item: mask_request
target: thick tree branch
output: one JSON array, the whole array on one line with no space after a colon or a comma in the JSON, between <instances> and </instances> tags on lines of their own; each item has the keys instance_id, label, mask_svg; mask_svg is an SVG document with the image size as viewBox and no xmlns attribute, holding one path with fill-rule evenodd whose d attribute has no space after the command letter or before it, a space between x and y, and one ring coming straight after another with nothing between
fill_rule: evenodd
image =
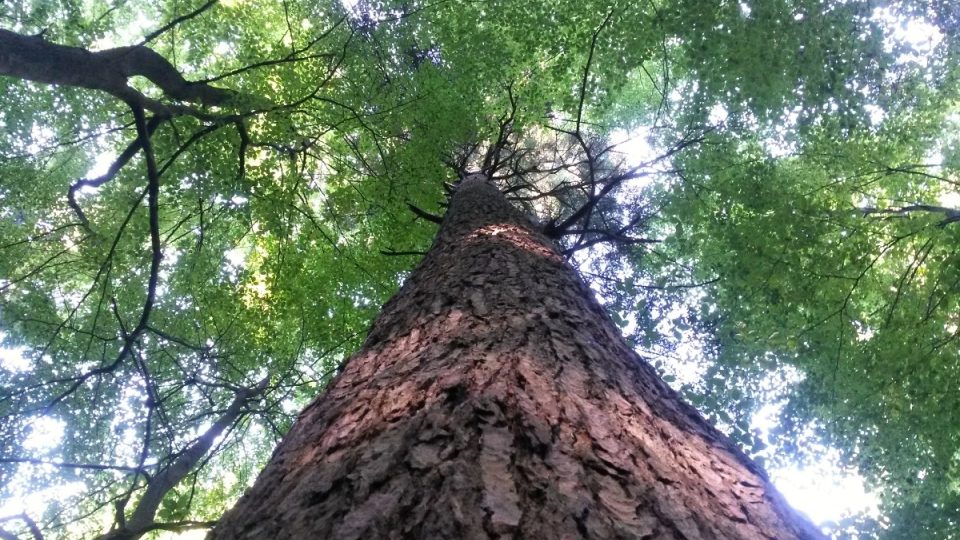
<instances>
[{"instance_id":1,"label":"thick tree branch","mask_svg":"<svg viewBox=\"0 0 960 540\"><path fill-rule=\"evenodd\" d=\"M636 238L623 235L611 234L602 234L586 240L579 240L578 243L571 247L562 251L563 256L569 256L578 251L589 248L595 245L603 243L613 243L621 245L629 245L652 244L661 242L661 240L641 238Z\"/></svg>"},{"instance_id":2,"label":"thick tree branch","mask_svg":"<svg viewBox=\"0 0 960 540\"><path fill-rule=\"evenodd\" d=\"M78 389L83 383L91 378L113 372L133 351L133 346L146 329L156 298L160 266L162 259L159 218L159 174L148 131L144 110L135 103L129 103L135 118L139 141L145 156L148 183L146 192L148 203L148 216L150 235L151 257L146 296L137 325L129 332L123 330L124 342L120 351L112 363L91 370L77 377L68 389L57 396L45 407L46 412Z\"/></svg>"},{"instance_id":3,"label":"thick tree branch","mask_svg":"<svg viewBox=\"0 0 960 540\"><path fill-rule=\"evenodd\" d=\"M149 483L145 492L123 528L109 533L102 538L106 540L132 540L151 530L168 528L167 526L154 523L154 517L165 495L191 473L209 451L221 434L237 420L244 411L248 402L258 396L267 388L269 377L265 377L256 386L239 390L225 412L216 421L213 425L188 447L167 467L159 471ZM210 524L203 522L201 526L206 527Z\"/></svg>"},{"instance_id":4,"label":"thick tree branch","mask_svg":"<svg viewBox=\"0 0 960 540\"><path fill-rule=\"evenodd\" d=\"M443 220L443 218L439 216L435 215L424 210L411 203L407 203L408 208L415 214L419 217L426 220L434 223L441 224Z\"/></svg>"},{"instance_id":5,"label":"thick tree branch","mask_svg":"<svg viewBox=\"0 0 960 540\"><path fill-rule=\"evenodd\" d=\"M26 526L34 540L43 540L44 536L37 525L35 521L24 512L19 514L0 518L0 522L3 522L17 520L22 520ZM14 540L19 540L19 537L0 528L0 538L6 539L11 538Z\"/></svg>"},{"instance_id":6,"label":"thick tree branch","mask_svg":"<svg viewBox=\"0 0 960 540\"><path fill-rule=\"evenodd\" d=\"M43 83L84 88L104 91L118 98L164 116L190 111L181 107L164 104L149 98L128 85L128 79L133 76L143 76L157 86L172 100L199 105L223 105L236 96L236 92L200 82L187 81L163 56L144 46L129 46L94 52L78 47L64 46L48 42L41 36L27 36L0 29L0 74Z\"/></svg>"}]
</instances>

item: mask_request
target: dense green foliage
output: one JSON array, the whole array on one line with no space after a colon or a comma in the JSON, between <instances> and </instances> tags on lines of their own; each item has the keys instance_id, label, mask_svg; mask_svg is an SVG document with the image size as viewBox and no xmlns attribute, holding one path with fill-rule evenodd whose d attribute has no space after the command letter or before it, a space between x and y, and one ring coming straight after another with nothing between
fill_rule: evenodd
<instances>
[{"instance_id":1,"label":"dense green foliage","mask_svg":"<svg viewBox=\"0 0 960 540\"><path fill-rule=\"evenodd\" d=\"M487 166L504 189L543 222L568 226L556 234L629 334L700 409L747 448L775 464L803 460L825 440L882 495L882 518L851 521L863 536L945 538L960 529L960 117L957 96L960 11L948 1L890 4L801 0L646 2L532 0L362 2L266 1L25 0L0 6L0 28L91 51L146 42L185 77L237 92L231 101L214 106L172 101L144 76L129 81L137 91L170 107L166 113L150 109L140 134L130 106L107 92L0 76L0 326L5 346L23 354L0 362L0 501L49 488L66 493L31 518L50 537L95 535L136 506L149 484L225 416L234 397L268 379L189 474L163 497L156 520L180 526L217 518L251 479L292 420L362 339L369 322L429 244L436 225L412 213L407 204L441 215L444 187L461 170ZM78 213L67 201L71 184L99 176L128 146L140 142L132 159L97 187L77 190ZM749 428L752 415L767 403L779 403L778 427L761 441ZM671 358L692 347L698 351L692 378ZM641 156L627 156L624 133L646 141ZM2 529L27 531L28 519L0 521ZM155 130L144 148L144 127Z\"/></svg>"}]
</instances>

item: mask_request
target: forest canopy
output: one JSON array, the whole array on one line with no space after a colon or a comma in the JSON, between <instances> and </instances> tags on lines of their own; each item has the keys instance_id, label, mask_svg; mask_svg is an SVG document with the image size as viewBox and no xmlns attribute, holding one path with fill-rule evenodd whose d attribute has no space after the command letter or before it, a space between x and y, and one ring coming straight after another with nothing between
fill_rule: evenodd
<instances>
[{"instance_id":1,"label":"forest canopy","mask_svg":"<svg viewBox=\"0 0 960 540\"><path fill-rule=\"evenodd\" d=\"M843 538L949 538L960 527L960 5L949 0L882 2L828 0L660 1L527 0L281 1L255 0L24 0L0 4L0 429L0 507L0 537L92 537L140 519L159 532L209 528L251 482L294 419L363 340L371 320L429 247L449 189L465 173L483 171L553 237L640 353L707 418L770 468L830 458L857 472L880 501L878 514L858 514L820 526ZM755 429L761 413L773 427Z\"/></svg>"}]
</instances>

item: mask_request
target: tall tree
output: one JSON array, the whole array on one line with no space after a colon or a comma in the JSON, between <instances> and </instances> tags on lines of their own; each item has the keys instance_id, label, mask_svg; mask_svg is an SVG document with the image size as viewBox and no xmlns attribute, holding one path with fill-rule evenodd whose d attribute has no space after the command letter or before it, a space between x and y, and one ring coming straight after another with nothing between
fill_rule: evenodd
<instances>
[{"instance_id":1,"label":"tall tree","mask_svg":"<svg viewBox=\"0 0 960 540\"><path fill-rule=\"evenodd\" d=\"M632 350L589 290L542 231L511 206L484 174L469 175L455 187L446 216L431 250L377 318L363 346L321 396L305 409L255 484L214 530L212 538L486 538L490 537L625 538L819 538L820 532L790 509L756 466L663 382Z\"/></svg>"},{"instance_id":2,"label":"tall tree","mask_svg":"<svg viewBox=\"0 0 960 540\"><path fill-rule=\"evenodd\" d=\"M880 528L857 524L863 534L944 536L957 527L957 361L956 194L957 12L950 2L755 1L611 2L602 0L374 1L55 1L3 3L0 16L0 328L5 346L21 352L0 365L0 500L44 500L0 519L0 532L25 535L94 536L132 537L158 529L208 528L250 482L300 409L318 394L362 340L370 321L430 244L446 200L444 183L479 169L544 232L598 292L610 315L661 373L749 453L785 463L804 457L822 437L885 496ZM779 430L758 438L749 422L764 398L782 404ZM694 369L678 369L673 357L697 350ZM632 137L647 143L631 158L619 142ZM929 40L902 36L919 28Z\"/></svg>"}]
</instances>

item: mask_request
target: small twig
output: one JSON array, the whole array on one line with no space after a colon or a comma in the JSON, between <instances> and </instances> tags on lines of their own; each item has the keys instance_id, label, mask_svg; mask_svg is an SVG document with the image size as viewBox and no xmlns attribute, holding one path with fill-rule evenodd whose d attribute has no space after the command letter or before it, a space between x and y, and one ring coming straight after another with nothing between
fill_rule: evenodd
<instances>
[{"instance_id":1,"label":"small twig","mask_svg":"<svg viewBox=\"0 0 960 540\"><path fill-rule=\"evenodd\" d=\"M209 0L208 2L190 13L183 15L174 19L159 29L147 35L138 45L141 46L145 45L158 37L167 31L180 24L198 16L218 2L218 0Z\"/></svg>"},{"instance_id":2,"label":"small twig","mask_svg":"<svg viewBox=\"0 0 960 540\"><path fill-rule=\"evenodd\" d=\"M398 251L391 249L387 249L383 250L379 250L381 254L387 256L423 256L427 255L427 251L419 251L415 250L405 251Z\"/></svg>"}]
</instances>

